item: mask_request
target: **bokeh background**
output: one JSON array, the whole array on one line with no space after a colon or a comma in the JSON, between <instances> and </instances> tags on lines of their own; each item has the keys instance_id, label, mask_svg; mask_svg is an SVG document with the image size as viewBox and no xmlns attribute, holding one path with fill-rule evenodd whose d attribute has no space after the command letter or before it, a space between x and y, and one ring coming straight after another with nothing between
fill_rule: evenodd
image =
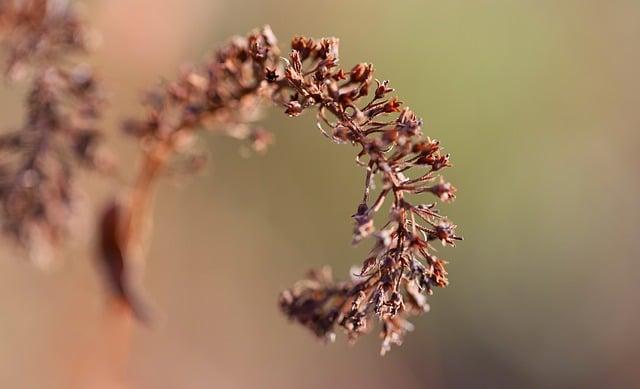
<instances>
[{"instance_id":1,"label":"bokeh background","mask_svg":"<svg viewBox=\"0 0 640 389\"><path fill-rule=\"evenodd\" d=\"M639 244L640 199L640 93L640 3L634 0L566 0L368 1L94 0L83 3L88 19L102 35L102 44L89 62L97 66L109 92L109 141L121 156L126 172L135 161L133 144L118 134L119 118L137 113L141 92L163 77L171 77L183 63L197 62L229 36L269 23L285 46L292 34L341 37L341 62L348 68L360 61L374 62L378 77L390 79L403 100L426 120L426 133L441 140L456 165L446 173L459 189L458 201L444 207L466 238L456 249L446 251L452 284L431 298L432 311L416 320L416 328L403 345L381 359L376 336L364 337L352 348L343 339L326 346L279 315L276 296L312 266L328 264L342 277L367 249L350 246L351 218L361 193L362 171L353 163L354 149L330 144L314 128L312 115L293 120L273 111L263 123L276 133L276 145L264 156L242 157L242 144L217 135L205 138L210 164L201 176L164 180L156 204L156 222L146 275L146 287L160 315L153 328L135 327L129 360L117 362L110 338L103 290L95 268L92 224L82 227L60 263L45 273L36 269L2 243L0 267L0 388L427 388L631 388L640 386ZM22 90L3 85L0 94L1 125L7 129L20 123ZM113 192L113 182L87 178L89 207L95 212Z\"/></svg>"}]
</instances>

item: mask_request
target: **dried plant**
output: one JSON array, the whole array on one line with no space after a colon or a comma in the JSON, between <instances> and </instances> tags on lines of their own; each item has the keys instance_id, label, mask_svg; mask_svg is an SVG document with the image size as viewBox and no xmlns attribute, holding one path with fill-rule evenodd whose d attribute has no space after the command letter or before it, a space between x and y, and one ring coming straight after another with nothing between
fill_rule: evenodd
<instances>
[{"instance_id":1,"label":"dried plant","mask_svg":"<svg viewBox=\"0 0 640 389\"><path fill-rule=\"evenodd\" d=\"M375 244L359 271L347 282L335 283L327 269L312 271L308 278L281 294L280 303L282 310L291 318L308 327L319 337L333 339L335 326L341 326L352 340L367 329L372 317L378 317L382 323L382 355L389 350L391 344L400 344L404 333L412 327L405 318L428 310L425 294L431 294L433 288L447 286L445 262L432 253L431 241L439 241L444 245L452 245L461 238L455 234L455 226L438 213L434 204L413 204L408 196L429 192L445 202L455 198L455 187L439 178L439 171L449 166L449 154L443 154L438 141L421 137L422 121L408 108L402 109L397 97L387 97L392 91L387 81L377 81L373 89L373 68L372 64L360 63L347 72L338 67L338 41L334 37L317 40L296 36L292 42L292 51L284 71L284 80L294 94L278 101L286 107L286 113L293 117L310 108L317 110L318 126L324 134L334 142L351 144L360 148L356 160L366 171L363 199L353 216L355 223L353 242L357 243L369 235L375 236ZM388 196L391 204L387 219L380 230L375 229L373 219L382 207ZM372 195L376 178L380 185L377 195Z\"/></svg>"},{"instance_id":2,"label":"dried plant","mask_svg":"<svg viewBox=\"0 0 640 389\"><path fill-rule=\"evenodd\" d=\"M140 319L147 320L147 313L139 292L139 283L156 181L185 155L196 167L203 159L195 152L193 145L202 129L209 129L249 140L256 151L264 151L272 139L268 132L252 124L261 105L276 104L291 118L313 109L321 132L334 143L355 145L358 150L356 161L365 171L363 196L355 212L354 244L370 236L374 239L373 247L361 266L345 282L334 281L328 268L317 269L280 295L279 306L289 318L309 328L321 339L332 339L337 328L343 328L351 341L372 327L375 318L382 323L382 355L394 344L400 344L404 335L412 327L406 318L429 310L425 297L436 288L448 285L445 261L434 254L433 241L452 246L458 239L455 226L439 213L435 203L421 203L419 195L429 192L442 202L454 200L456 189L440 176L441 171L450 166L449 155L443 153L438 141L421 135L423 122L394 96L387 81L374 80L372 64L360 63L347 72L339 66L337 38L313 39L295 36L288 58L281 58L276 39L269 26L243 37L233 38L202 65L184 70L175 81L163 83L148 94L144 102L145 117L126 120L123 130L138 140L140 153L139 169L124 199L113 201L106 210L100 226L100 250L107 277L115 296L125 302ZM99 112L93 77L49 67L38 74L29 103L30 113L26 132L41 140L28 147L23 135L7 135L0 148L3 154L13 151L18 161L51 158L53 163L27 163L11 169L2 165L0 195L5 208L4 223L17 237L23 234L25 215L35 218L46 214L45 225L58 226L57 219L49 216L50 202L68 208L69 156L96 164L95 155L89 151L97 134L94 124ZM63 31L82 31L73 16L57 18L60 26L37 26L29 21L29 42L9 45L10 64L28 61L30 51L47 57L81 39L62 39ZM14 6L0 8L1 25L11 25L12 15L20 14ZM31 156L40 153L42 138L51 157ZM60 147L49 147L54 134L59 138ZM380 229L373 226L378 213L382 220ZM22 50L23 46L38 46L38 50ZM380 212L388 204L388 213ZM34 16L28 20L45 20ZM27 202L28 206L13 206ZM22 41L14 38L6 42Z\"/></svg>"},{"instance_id":3,"label":"dried plant","mask_svg":"<svg viewBox=\"0 0 640 389\"><path fill-rule=\"evenodd\" d=\"M148 210L154 196L155 182L180 154L190 154L197 130L207 127L223 129L232 136L249 138L255 150L262 151L271 141L270 134L259 128L252 129L245 124L254 115L260 100L271 95L273 89L266 80L270 67L276 67L278 60L276 40L268 27L245 38L236 37L222 48L201 68L185 70L176 81L164 84L149 93L145 101L146 115L143 119L128 119L123 126L124 132L139 139L141 160L137 175L124 202L114 201L105 214L102 233L102 253L112 287L134 310L138 317L144 317L145 310L139 299L139 280L144 259L144 242L149 220ZM202 160L200 155L188 155L189 159L196 161Z\"/></svg>"},{"instance_id":4,"label":"dried plant","mask_svg":"<svg viewBox=\"0 0 640 389\"><path fill-rule=\"evenodd\" d=\"M15 79L18 74L27 74L22 69L30 68L33 75L26 101L27 113L21 129L7 131L0 136L0 195L2 228L41 261L49 258L50 246L59 243L64 236L73 212L77 193L74 183L74 166L79 164L86 167L107 169L111 166L109 157L96 145L101 133L98 127L103 100L100 89L88 65L74 63L64 56L85 48L76 15L60 1L31 0L26 1L2 1L0 8L0 27L5 33L2 43L8 53L7 74Z\"/></svg>"}]
</instances>

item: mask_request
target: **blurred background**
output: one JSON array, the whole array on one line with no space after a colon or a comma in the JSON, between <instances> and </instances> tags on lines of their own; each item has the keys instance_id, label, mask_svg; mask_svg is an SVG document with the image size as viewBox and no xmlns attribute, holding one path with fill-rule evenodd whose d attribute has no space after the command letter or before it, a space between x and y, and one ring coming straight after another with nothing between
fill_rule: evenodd
<instances>
[{"instance_id":1,"label":"blurred background","mask_svg":"<svg viewBox=\"0 0 640 389\"><path fill-rule=\"evenodd\" d=\"M196 63L230 36L269 23L285 48L292 34L341 38L341 62L346 68L363 61L375 63L378 78L390 79L402 100L425 119L427 135L440 139L455 163L445 174L460 189L457 201L443 208L466 238L459 247L441 252L450 262L450 286L431 297L431 312L415 320L416 328L402 345L383 358L378 356L379 338L370 334L350 348L341 336L335 344L323 345L302 328L287 322L277 309L276 296L313 266L331 264L337 277L345 277L351 264L359 263L368 248L350 246L351 216L360 197L363 173L353 162L354 148L330 144L315 128L311 114L294 120L272 110L263 123L276 134L276 143L265 156L242 157L241 143L217 135L205 138L210 160L202 175L164 181L156 202L156 220L145 283L160 317L152 328L134 327L132 352L124 363L113 362L118 352L104 329L109 326L102 284L94 266L93 225L84 226L58 266L43 273L3 246L0 250L0 388L388 388L631 388L640 386L639 254L640 140L640 76L640 3L634 0L438 1L368 1L94 0L83 2L87 18L102 35L102 44L89 61L97 67L109 92L109 141L121 156L126 171L135 162L134 143L121 137L116 126L122 117L139 113L140 93L163 77L172 77L183 63ZM0 91L0 113L4 129L20 125L22 89L5 86ZM113 192L113 182L90 178L87 199L94 213Z\"/></svg>"}]
</instances>

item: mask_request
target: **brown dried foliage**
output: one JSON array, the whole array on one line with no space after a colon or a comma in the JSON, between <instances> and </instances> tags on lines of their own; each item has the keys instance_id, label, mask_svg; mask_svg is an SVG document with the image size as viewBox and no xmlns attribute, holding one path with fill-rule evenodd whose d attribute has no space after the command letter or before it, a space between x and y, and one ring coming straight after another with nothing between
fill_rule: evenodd
<instances>
[{"instance_id":1,"label":"brown dried foliage","mask_svg":"<svg viewBox=\"0 0 640 389\"><path fill-rule=\"evenodd\" d=\"M445 203L455 197L456 189L439 175L450 163L448 154L443 153L438 141L422 135L422 121L395 97L387 81L374 80L372 64L360 63L347 72L338 66L338 39L294 37L288 59L281 58L275 37L268 26L245 37L233 38L202 65L184 70L175 81L162 84L146 96L144 117L125 121L124 131L139 140L141 163L125 201L114 201L106 211L101 224L101 253L107 277L115 295L131 305L140 318L144 312L135 287L138 283L140 265L144 260L143 246L157 179L185 154L197 165L202 157L194 154L192 144L200 129L216 129L236 137L247 138L255 150L263 151L272 140L270 133L251 125L259 106L268 101L280 106L291 118L313 109L320 131L333 142L358 147L356 161L365 171L363 196L355 212L353 244L373 236L374 245L360 268L345 282L334 281L328 268L317 269L280 295L279 306L289 318L305 326L322 339L333 339L336 329L341 327L352 341L372 327L375 320L381 321L382 355L394 344L400 344L405 333L412 328L406 318L429 310L425 297L448 283L444 260L434 255L433 241L452 246L458 239L454 225L437 211L436 204L415 202L426 191ZM99 103L93 78L86 73L48 66L37 73L28 106L30 113L24 130L3 136L0 147L3 156L12 152L17 163L0 165L0 198L4 206L3 221L6 230L21 238L35 218L57 238L61 218L55 208L69 208L70 158L97 164L93 150ZM77 19L66 12L54 15L59 25L44 22L42 1L33 0L20 12L13 2L0 5L0 26L15 25L10 31L25 30L24 42L10 33L4 45L9 47L9 69L33 56L51 58L54 54L81 47ZM380 229L373 225L377 214L383 219ZM29 20L23 28L19 20ZM386 215L381 211L389 203Z\"/></svg>"}]
</instances>

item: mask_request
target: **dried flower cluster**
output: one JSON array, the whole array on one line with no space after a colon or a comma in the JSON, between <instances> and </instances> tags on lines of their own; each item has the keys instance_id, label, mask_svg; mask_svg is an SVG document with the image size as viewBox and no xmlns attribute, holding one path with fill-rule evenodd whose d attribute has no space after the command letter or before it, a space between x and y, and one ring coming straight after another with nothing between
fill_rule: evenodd
<instances>
[{"instance_id":1,"label":"dried flower cluster","mask_svg":"<svg viewBox=\"0 0 640 389\"><path fill-rule=\"evenodd\" d=\"M172 143L168 146L178 152L184 149L186 140L194 130L205 127L213 127L217 124L224 124L223 129L237 136L239 133L233 124L244 124L252 117L261 97L269 97L270 92L266 89L270 68L276 67L279 60L276 38L268 26L245 37L236 37L220 49L202 67L185 69L176 81L166 83L149 93L145 101L146 117L142 120L131 119L126 122L124 128L127 133L140 137L148 150L154 150L155 143ZM261 148L260 143L268 142L262 130L241 131L255 143L257 148Z\"/></svg>"},{"instance_id":2,"label":"dried flower cluster","mask_svg":"<svg viewBox=\"0 0 640 389\"><path fill-rule=\"evenodd\" d=\"M124 132L137 138L140 144L141 160L140 167L125 204L116 200L110 206L103 219L101 232L102 240L101 250L103 262L106 266L109 283L118 296L131 306L136 314L144 311L142 303L138 297L140 265L143 261L143 238L146 233L149 207L154 195L154 185L160 175L181 155L186 155L190 166L199 166L203 157L192 152L197 130L205 128L220 128L235 137L248 139L256 151L263 151L271 141L271 135L263 129L250 127L248 123L254 116L261 100L270 96L271 87L267 81L270 69L276 66L279 60L275 37L268 26L245 37L236 37L218 51L201 67L184 70L176 81L163 84L148 94L144 105L146 110L144 119L128 119L123 126Z\"/></svg>"},{"instance_id":3,"label":"dried flower cluster","mask_svg":"<svg viewBox=\"0 0 640 389\"><path fill-rule=\"evenodd\" d=\"M333 339L335 327L342 327L352 341L369 328L372 318L377 317L382 323L382 354L388 351L392 344L400 344L405 333L411 326L406 317L427 311L426 296L436 288L448 285L445 261L435 256L431 245L434 240L450 246L462 238L455 234L455 226L437 212L435 203L413 204L408 196L430 192L443 202L455 198L455 188L440 177L439 172L450 165L449 155L443 153L438 141L422 137L422 122L409 108L402 108L397 98L388 96L392 91L387 81L374 81L372 64L360 63L347 72L338 67L338 41L334 37L317 40L297 36L292 42L292 49L283 77L294 93L281 102L290 116L296 116L311 107L317 111L318 125L326 136L337 143L349 143L360 148L356 160L366 171L363 199L353 216L355 223L353 242L357 243L367 236L374 235L375 244L359 271L347 282L333 282L327 269L312 272L306 280L283 292L280 298L280 306L289 317L308 327L319 337ZM388 198L391 204L387 219L377 231L373 219ZM373 192L376 181L381 186L374 197Z\"/></svg>"},{"instance_id":4,"label":"dried flower cluster","mask_svg":"<svg viewBox=\"0 0 640 389\"><path fill-rule=\"evenodd\" d=\"M26 102L27 112L22 128L3 132L0 136L0 217L2 228L40 259L48 259L49 245L58 243L63 237L74 208L74 164L105 169L109 167L108 157L96 146L100 133L98 126L103 99L95 78L87 66L64 61L68 53L85 48L76 15L61 1L30 0L26 1L1 1L0 6L0 30L4 32L2 42L7 54L7 71L14 76L28 64L33 74Z\"/></svg>"},{"instance_id":5,"label":"dried flower cluster","mask_svg":"<svg viewBox=\"0 0 640 389\"><path fill-rule=\"evenodd\" d=\"M232 136L248 139L255 151L264 151L273 140L267 131L251 125L262 102L276 103L292 118L312 109L316 114L320 131L333 142L358 146L357 163L366 170L363 197L354 214L353 244L371 236L376 241L361 267L347 281L335 282L328 268L319 269L281 294L279 304L287 316L312 330L319 338L332 339L340 326L352 341L372 327L376 317L382 324L382 355L394 344L399 344L411 325L406 318L427 311L426 295L448 283L444 260L435 256L432 244L436 241L452 246L459 239L452 224L436 210L436 203L418 203L416 195L428 192L444 203L453 199L457 190L439 175L450 163L448 154L443 153L438 141L422 136L422 121L395 97L387 81L374 80L372 64L360 63L347 72L338 66L338 39L294 37L288 59L281 58L275 36L268 26L245 37L235 37L201 66L185 69L174 82L165 82L147 95L144 118L127 120L122 128L140 143L140 166L124 202L115 200L109 205L100 224L100 252L107 279L115 295L130 306L139 319L147 318L136 287L144 256L143 243L149 221L156 180L181 156L188 156L196 167L203 158L192 151L198 129L217 128ZM86 48L86 31L64 0L5 0L0 2L0 30L7 57L7 72L15 78L27 65L34 70L33 83L27 100L28 114L22 129L0 135L0 218L4 230L27 246L34 246L34 235L52 243L61 240L73 204L75 163L104 169L110 165L98 149L101 94L94 77L85 65L59 65L71 53ZM373 225L378 213L383 220L379 229ZM383 216L381 209L389 203L389 212Z\"/></svg>"}]
</instances>

